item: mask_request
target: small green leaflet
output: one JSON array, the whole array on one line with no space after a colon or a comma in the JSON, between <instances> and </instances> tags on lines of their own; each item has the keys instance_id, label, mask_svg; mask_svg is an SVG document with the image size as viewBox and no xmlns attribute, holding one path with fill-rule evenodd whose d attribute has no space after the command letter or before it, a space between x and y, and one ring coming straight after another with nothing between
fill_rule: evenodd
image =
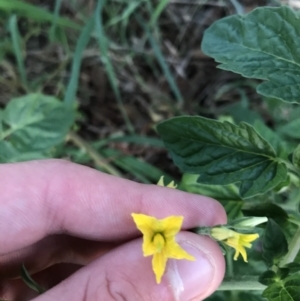
<instances>
[{"instance_id":1,"label":"small green leaflet","mask_svg":"<svg viewBox=\"0 0 300 301\"><path fill-rule=\"evenodd\" d=\"M204 184L219 185L225 185L240 182L240 195L244 198L248 198L258 194L263 194L276 186L287 179L287 170L286 165L277 161L275 152L269 143L260 136L250 124L242 123L237 126L228 122L221 123L221 122L201 117L176 117L163 122L158 125L157 129L172 157L175 163L183 172L196 174L200 175L197 181Z\"/></svg>"},{"instance_id":2,"label":"small green leaflet","mask_svg":"<svg viewBox=\"0 0 300 301\"><path fill-rule=\"evenodd\" d=\"M270 286L265 289L262 296L266 298L270 301L299 301L300 299L299 286L300 288L300 275L294 275L288 277L283 280L270 285Z\"/></svg>"},{"instance_id":3,"label":"small green leaflet","mask_svg":"<svg viewBox=\"0 0 300 301\"><path fill-rule=\"evenodd\" d=\"M224 18L216 22L205 32L201 47L204 53L214 58L217 62L221 63L220 68L242 74L245 77L266 80L257 87L257 92L265 96L274 98L289 102L295 102L300 103L300 17L290 8L286 6L276 8L272 8L266 7L258 8L245 15L235 15Z\"/></svg>"}]
</instances>

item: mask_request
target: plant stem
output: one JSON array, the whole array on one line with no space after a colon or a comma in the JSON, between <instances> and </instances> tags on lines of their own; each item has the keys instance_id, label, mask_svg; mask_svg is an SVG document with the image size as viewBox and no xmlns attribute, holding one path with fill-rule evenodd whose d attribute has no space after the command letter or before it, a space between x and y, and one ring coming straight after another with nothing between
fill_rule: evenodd
<instances>
[{"instance_id":1,"label":"plant stem","mask_svg":"<svg viewBox=\"0 0 300 301\"><path fill-rule=\"evenodd\" d=\"M233 277L234 273L233 265L233 261L232 259L233 257L232 250L228 250L226 253L227 270L226 272L229 277Z\"/></svg>"},{"instance_id":2,"label":"plant stem","mask_svg":"<svg viewBox=\"0 0 300 301\"><path fill-rule=\"evenodd\" d=\"M289 249L287 253L280 262L278 266L282 267L289 263L293 262L297 255L300 249L300 227L299 227L296 232L289 244Z\"/></svg>"},{"instance_id":3,"label":"plant stem","mask_svg":"<svg viewBox=\"0 0 300 301\"><path fill-rule=\"evenodd\" d=\"M68 137L74 144L80 148L84 149L89 156L93 159L96 165L97 165L109 173L116 176L121 177L122 177L121 173L116 169L112 166L106 163L107 159L103 157L98 153L96 149L95 149L83 139L75 133L73 132L69 132Z\"/></svg>"},{"instance_id":4,"label":"plant stem","mask_svg":"<svg viewBox=\"0 0 300 301\"><path fill-rule=\"evenodd\" d=\"M284 159L280 160L281 162L285 164L290 171L291 171L300 178L300 171L292 164L286 160L282 160Z\"/></svg>"},{"instance_id":5,"label":"plant stem","mask_svg":"<svg viewBox=\"0 0 300 301\"><path fill-rule=\"evenodd\" d=\"M235 291L242 290L246 291L253 290L263 290L267 287L266 286L258 282L258 276L241 276L237 277L225 277L222 283L218 289L216 290L221 291Z\"/></svg>"},{"instance_id":6,"label":"plant stem","mask_svg":"<svg viewBox=\"0 0 300 301\"><path fill-rule=\"evenodd\" d=\"M292 216L289 216L288 221L293 224L298 226L299 228L300 226L300 220L299 220L296 218Z\"/></svg>"}]
</instances>

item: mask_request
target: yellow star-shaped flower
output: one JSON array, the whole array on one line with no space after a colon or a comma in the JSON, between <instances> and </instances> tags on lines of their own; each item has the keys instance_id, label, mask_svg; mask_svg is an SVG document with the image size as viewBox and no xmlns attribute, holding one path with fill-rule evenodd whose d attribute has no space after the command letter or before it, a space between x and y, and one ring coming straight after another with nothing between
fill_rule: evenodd
<instances>
[{"instance_id":1,"label":"yellow star-shaped flower","mask_svg":"<svg viewBox=\"0 0 300 301\"><path fill-rule=\"evenodd\" d=\"M235 259L236 261L240 253L241 254L245 262L249 262L247 260L247 254L245 248L245 247L249 248L253 247L251 243L259 237L259 234L242 234L229 229L224 227L216 227L211 229L211 237L219 241L222 241L229 246L235 249L234 261Z\"/></svg>"},{"instance_id":2,"label":"yellow star-shaped flower","mask_svg":"<svg viewBox=\"0 0 300 301\"><path fill-rule=\"evenodd\" d=\"M141 214L137 214L133 213L132 216L137 227L143 234L143 245L142 247L144 256L148 256L153 255L152 264L152 268L155 274L157 283L160 283L165 270L168 258L194 260L196 259L179 246L175 240L175 236L180 230L183 220L183 216L172 216L159 220L154 217Z\"/></svg>"}]
</instances>

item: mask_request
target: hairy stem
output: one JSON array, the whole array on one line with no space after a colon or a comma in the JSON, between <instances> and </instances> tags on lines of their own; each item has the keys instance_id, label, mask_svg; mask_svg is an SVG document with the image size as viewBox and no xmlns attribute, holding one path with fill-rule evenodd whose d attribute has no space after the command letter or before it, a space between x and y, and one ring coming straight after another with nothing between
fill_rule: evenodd
<instances>
[{"instance_id":1,"label":"hairy stem","mask_svg":"<svg viewBox=\"0 0 300 301\"><path fill-rule=\"evenodd\" d=\"M237 291L242 290L246 291L253 290L263 290L267 287L266 286L258 282L258 276L241 276L237 277L225 277L222 283L218 289L218 291Z\"/></svg>"},{"instance_id":2,"label":"hairy stem","mask_svg":"<svg viewBox=\"0 0 300 301\"><path fill-rule=\"evenodd\" d=\"M101 168L111 174L120 177L122 176L120 172L112 166L106 163L107 159L103 157L98 153L96 149L95 149L83 139L75 133L73 132L69 132L68 137L74 144L80 148L84 149L89 156L90 156L97 166Z\"/></svg>"}]
</instances>

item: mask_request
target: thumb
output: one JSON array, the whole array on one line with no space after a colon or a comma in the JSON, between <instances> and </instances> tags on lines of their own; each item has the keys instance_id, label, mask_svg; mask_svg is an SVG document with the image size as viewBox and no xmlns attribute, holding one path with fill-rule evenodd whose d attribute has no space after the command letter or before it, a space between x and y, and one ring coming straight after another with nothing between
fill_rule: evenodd
<instances>
[{"instance_id":1,"label":"thumb","mask_svg":"<svg viewBox=\"0 0 300 301\"><path fill-rule=\"evenodd\" d=\"M147 257L143 257L142 250L142 239L137 239L129 242L107 253L75 273L69 278L39 297L34 301L71 300L75 301L94 300L98 300L115 301L119 300L142 301L155 301L159 300L170 301L197 301L202 300L215 291L223 279L225 267L223 256L217 244L208 237L204 237L188 232L180 232L177 236L177 241L187 252L195 257L196 261L179 260L169 259L165 273L160 284L156 283L151 264L151 256Z\"/></svg>"}]
</instances>

